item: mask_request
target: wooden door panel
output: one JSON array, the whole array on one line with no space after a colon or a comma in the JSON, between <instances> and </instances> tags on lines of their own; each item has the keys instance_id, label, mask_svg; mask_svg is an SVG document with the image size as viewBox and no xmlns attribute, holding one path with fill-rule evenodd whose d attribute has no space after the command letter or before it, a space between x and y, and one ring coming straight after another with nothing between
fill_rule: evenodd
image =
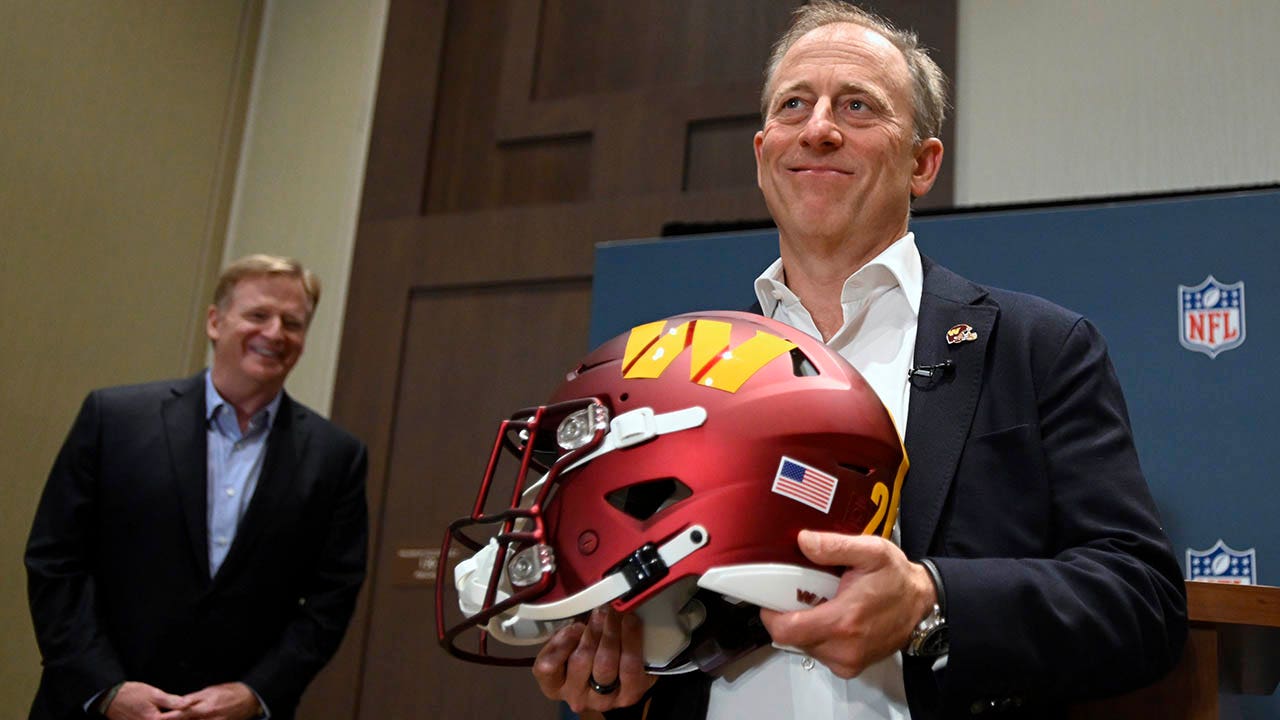
<instances>
[{"instance_id":1,"label":"wooden door panel","mask_svg":"<svg viewBox=\"0 0 1280 720\"><path fill-rule=\"evenodd\" d=\"M417 290L409 298L389 464L370 600L371 618L363 676L359 718L556 718L557 706L541 697L527 669L496 668L465 663L450 656L437 646L434 631L434 584L407 576L401 550L439 547L446 524L470 511L500 420L520 408L544 402L570 368L584 356L590 284L585 278L565 281Z\"/></svg>"}]
</instances>

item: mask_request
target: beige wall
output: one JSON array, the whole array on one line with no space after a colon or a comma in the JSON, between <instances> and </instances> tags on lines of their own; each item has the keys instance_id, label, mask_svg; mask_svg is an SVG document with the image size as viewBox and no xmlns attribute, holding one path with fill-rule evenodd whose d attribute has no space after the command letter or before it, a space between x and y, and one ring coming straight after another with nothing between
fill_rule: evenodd
<instances>
[{"instance_id":1,"label":"beige wall","mask_svg":"<svg viewBox=\"0 0 1280 720\"><path fill-rule=\"evenodd\" d=\"M201 317L219 266L227 259L254 251L296 255L320 274L326 286L320 312L309 333L307 353L289 381L290 392L326 415L330 404L387 0L248 0L173 4L167 0L113 0L106 2L0 2L0 224L0 397L0 454L10 470L0 488L0 637L0 708L26 708L38 679L39 659L28 617L21 554L45 475L84 394L93 387L182 375L203 366L207 354Z\"/></svg>"},{"instance_id":2,"label":"beige wall","mask_svg":"<svg viewBox=\"0 0 1280 720\"><path fill-rule=\"evenodd\" d=\"M209 279L220 262L243 108L236 103L246 89L257 21L254 1L175 3L165 1L49 2L0 2L0 250L0 453L6 472L0 487L0 701L6 715L25 715L40 666L27 613L21 552L45 474L87 389L97 386L179 375L201 366L205 348L198 310L207 302Z\"/></svg>"}]
</instances>

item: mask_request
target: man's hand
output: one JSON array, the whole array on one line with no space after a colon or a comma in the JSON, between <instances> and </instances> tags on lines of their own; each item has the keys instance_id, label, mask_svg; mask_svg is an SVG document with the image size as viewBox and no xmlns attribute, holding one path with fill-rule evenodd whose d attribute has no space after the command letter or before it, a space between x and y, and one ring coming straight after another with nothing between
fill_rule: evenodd
<instances>
[{"instance_id":1,"label":"man's hand","mask_svg":"<svg viewBox=\"0 0 1280 720\"><path fill-rule=\"evenodd\" d=\"M172 712L180 709L185 705L182 697L167 693L153 686L139 682L128 681L122 684L103 714L110 720L167 720L183 717L180 713Z\"/></svg>"},{"instance_id":2,"label":"man's hand","mask_svg":"<svg viewBox=\"0 0 1280 720\"><path fill-rule=\"evenodd\" d=\"M184 705L181 720L249 720L261 714L261 708L257 698L247 685L239 681L211 686L182 697Z\"/></svg>"},{"instance_id":3,"label":"man's hand","mask_svg":"<svg viewBox=\"0 0 1280 720\"><path fill-rule=\"evenodd\" d=\"M642 626L639 618L631 614L621 615L606 606L593 611L587 623L577 622L557 632L544 646L536 658L533 673L544 695L551 699L566 701L575 713L587 710L603 711L636 704L657 679L644 671ZM596 692L587 683L592 677L598 684L608 686L616 680L619 684L618 690L607 694Z\"/></svg>"},{"instance_id":4,"label":"man's hand","mask_svg":"<svg viewBox=\"0 0 1280 720\"><path fill-rule=\"evenodd\" d=\"M921 565L910 562L896 545L878 536L856 536L801 530L797 543L807 558L818 564L844 567L836 597L811 609L785 613L762 609L761 618L775 643L797 648L826 665L836 676L847 679L855 677L871 665L903 648L909 640L911 632L936 601L936 591L928 571Z\"/></svg>"}]
</instances>

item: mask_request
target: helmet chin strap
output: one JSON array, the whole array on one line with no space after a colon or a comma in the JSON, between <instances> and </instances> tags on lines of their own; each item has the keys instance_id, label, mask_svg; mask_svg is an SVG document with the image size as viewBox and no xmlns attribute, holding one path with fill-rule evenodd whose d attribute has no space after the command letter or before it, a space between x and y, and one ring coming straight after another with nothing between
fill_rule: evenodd
<instances>
[{"instance_id":1,"label":"helmet chin strap","mask_svg":"<svg viewBox=\"0 0 1280 720\"><path fill-rule=\"evenodd\" d=\"M568 597L545 604L522 604L490 620L485 629L498 640L511 645L537 644L544 641L575 617L626 595L641 592L650 582L667 573L669 569L709 542L707 531L701 525L693 525L656 548L656 557L649 556L650 561L660 569L661 575L653 575L653 567L637 568L631 563L626 563L599 581ZM491 539L490 543L470 558L459 562L454 571L455 586L458 590L460 610L470 618L481 611L498 546L497 539ZM504 567L494 602L500 602L509 597L512 589ZM670 652L667 662L683 647Z\"/></svg>"},{"instance_id":2,"label":"helmet chin strap","mask_svg":"<svg viewBox=\"0 0 1280 720\"><path fill-rule=\"evenodd\" d=\"M707 530L695 524L656 548L656 557L651 547L637 550L628 561L599 581L568 597L546 604L522 604L490 620L484 628L496 639L509 645L529 645L543 642L574 618L626 595L639 593L673 566L708 542ZM610 421L610 429L596 449L559 472L563 475L607 453L637 445L659 436L699 427L707 421L707 411L700 405L657 414L651 407L642 407L618 415ZM674 596L665 603L650 601L637 610L645 622L645 644L646 664L651 667L663 667L689 644L689 632L702 621L702 616L683 607L693 594L691 589L676 607L671 606ZM469 617L481 612L498 547L498 540L494 538L473 556L458 563L453 572L460 610ZM504 567L494 601L503 602L514 591ZM528 503L547 479L546 474L522 493L522 498Z\"/></svg>"}]
</instances>

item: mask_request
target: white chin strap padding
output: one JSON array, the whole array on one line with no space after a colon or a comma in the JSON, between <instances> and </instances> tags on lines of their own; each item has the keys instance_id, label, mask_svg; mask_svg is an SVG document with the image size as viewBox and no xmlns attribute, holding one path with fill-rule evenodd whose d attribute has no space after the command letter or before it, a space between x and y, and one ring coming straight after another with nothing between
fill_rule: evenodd
<instances>
[{"instance_id":1,"label":"white chin strap padding","mask_svg":"<svg viewBox=\"0 0 1280 720\"><path fill-rule=\"evenodd\" d=\"M625 595L632 587L625 574L620 570L573 595L554 602L542 604L521 604L489 622L485 629L497 640L512 645L536 644L547 640L555 631L571 622L576 617ZM493 539L490 544L470 558L459 563L455 570L455 585L458 589L460 609L470 618L481 610L497 547L497 540ZM708 542L708 532L701 526L696 525L686 529L658 548L658 555L669 569ZM509 597L510 588L504 571L501 587L495 596L495 603ZM680 623L701 623L700 618L682 616ZM683 647L670 653L673 658Z\"/></svg>"},{"instance_id":2,"label":"white chin strap padding","mask_svg":"<svg viewBox=\"0 0 1280 720\"><path fill-rule=\"evenodd\" d=\"M457 590L460 610L468 617L472 617L481 611L498 547L497 538L491 538L488 544L472 556L458 562L454 569L454 582ZM495 603L506 599L509 595L500 587L495 596Z\"/></svg>"},{"instance_id":3,"label":"white chin strap padding","mask_svg":"<svg viewBox=\"0 0 1280 720\"><path fill-rule=\"evenodd\" d=\"M460 610L468 617L472 617L481 611L498 548L497 538L491 538L489 544L472 556L459 562L453 572ZM561 627L568 624L569 620L555 620L546 622L530 620L519 617L515 608L491 619L484 628L495 638L508 645L528 645L542 643ZM504 569L494 600L495 604L506 600L510 595L510 589Z\"/></svg>"},{"instance_id":4,"label":"white chin strap padding","mask_svg":"<svg viewBox=\"0 0 1280 720\"><path fill-rule=\"evenodd\" d=\"M646 668L665 668L690 645L692 632L706 620L706 611L700 602L692 599L697 590L696 580L693 576L682 579L639 606L634 612L643 620L643 649Z\"/></svg>"}]
</instances>

